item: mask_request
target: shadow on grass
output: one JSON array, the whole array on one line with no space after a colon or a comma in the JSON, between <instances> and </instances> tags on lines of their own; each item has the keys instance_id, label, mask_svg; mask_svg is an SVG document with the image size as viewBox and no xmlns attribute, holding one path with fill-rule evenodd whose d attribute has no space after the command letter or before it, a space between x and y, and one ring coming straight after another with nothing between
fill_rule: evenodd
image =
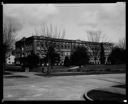
<instances>
[{"instance_id":1,"label":"shadow on grass","mask_svg":"<svg viewBox=\"0 0 128 104\"><path fill-rule=\"evenodd\" d=\"M24 71L21 66L14 66L8 65L7 66L6 65L4 69L5 71L16 72L23 72Z\"/></svg>"},{"instance_id":2,"label":"shadow on grass","mask_svg":"<svg viewBox=\"0 0 128 104\"><path fill-rule=\"evenodd\" d=\"M126 99L126 95L118 94L105 91L97 90L92 90L88 92L87 95L87 96L93 100L94 101L111 101L122 102L124 102L122 101Z\"/></svg>"},{"instance_id":3,"label":"shadow on grass","mask_svg":"<svg viewBox=\"0 0 128 104\"><path fill-rule=\"evenodd\" d=\"M81 75L85 75L85 73L54 73L48 74L50 75L39 73L41 74L34 74L40 76L48 77L61 76L70 76Z\"/></svg>"},{"instance_id":4,"label":"shadow on grass","mask_svg":"<svg viewBox=\"0 0 128 104\"><path fill-rule=\"evenodd\" d=\"M14 75L10 76L4 76L4 78L28 78L30 77L19 75Z\"/></svg>"},{"instance_id":5,"label":"shadow on grass","mask_svg":"<svg viewBox=\"0 0 128 104\"><path fill-rule=\"evenodd\" d=\"M5 69L5 71L14 72L24 72L24 70L22 69Z\"/></svg>"},{"instance_id":6,"label":"shadow on grass","mask_svg":"<svg viewBox=\"0 0 128 104\"><path fill-rule=\"evenodd\" d=\"M94 71L90 72L65 72L67 73L64 72L52 73L48 75L45 74L47 73L43 73L33 74L35 75L47 77L61 76L70 76L83 75L92 75L105 74L118 74L118 72L99 72Z\"/></svg>"},{"instance_id":7,"label":"shadow on grass","mask_svg":"<svg viewBox=\"0 0 128 104\"><path fill-rule=\"evenodd\" d=\"M5 72L7 71L3 72L3 75L12 75L14 73L9 72Z\"/></svg>"}]
</instances>

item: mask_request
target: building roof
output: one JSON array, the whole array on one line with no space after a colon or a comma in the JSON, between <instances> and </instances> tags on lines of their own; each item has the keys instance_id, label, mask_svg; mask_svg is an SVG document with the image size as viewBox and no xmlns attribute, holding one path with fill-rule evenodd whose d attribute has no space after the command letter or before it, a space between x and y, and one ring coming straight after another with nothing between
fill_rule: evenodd
<instances>
[{"instance_id":1,"label":"building roof","mask_svg":"<svg viewBox=\"0 0 128 104\"><path fill-rule=\"evenodd\" d=\"M76 43L83 43L81 44L86 43L94 43L99 44L100 43L112 45L114 44L107 42L94 42L88 41L84 41L77 39L77 40L63 39L56 38L46 37L42 35L43 36L31 36L27 38L24 37L20 40L15 43L19 44L17 43L22 43L24 41L36 39L37 40L45 39L48 40L46 39L50 40L61 41L71 42Z\"/></svg>"}]
</instances>

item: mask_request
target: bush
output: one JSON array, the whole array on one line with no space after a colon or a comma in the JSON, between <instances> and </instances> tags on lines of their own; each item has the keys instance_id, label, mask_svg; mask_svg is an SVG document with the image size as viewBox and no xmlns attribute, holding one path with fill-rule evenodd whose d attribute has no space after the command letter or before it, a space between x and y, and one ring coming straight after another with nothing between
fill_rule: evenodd
<instances>
[{"instance_id":1,"label":"bush","mask_svg":"<svg viewBox=\"0 0 128 104\"><path fill-rule=\"evenodd\" d=\"M108 60L112 63L110 64L125 64L126 62L126 50L122 49L118 47L117 47L113 48L113 49L110 55L109 56Z\"/></svg>"},{"instance_id":2,"label":"bush","mask_svg":"<svg viewBox=\"0 0 128 104\"><path fill-rule=\"evenodd\" d=\"M71 64L74 65L82 67L80 66L85 65L88 63L89 59L88 52L87 54L87 49L84 47L77 47L75 51L72 53L70 58L71 60Z\"/></svg>"},{"instance_id":3,"label":"bush","mask_svg":"<svg viewBox=\"0 0 128 104\"><path fill-rule=\"evenodd\" d=\"M24 67L34 68L37 67L40 61L39 57L35 54L34 53L30 53L32 54L26 57L23 57L21 60L23 64L23 68Z\"/></svg>"},{"instance_id":4,"label":"bush","mask_svg":"<svg viewBox=\"0 0 128 104\"><path fill-rule=\"evenodd\" d=\"M64 66L66 66L66 67L70 66L71 62L70 64L70 60L68 56L66 56L64 62Z\"/></svg>"},{"instance_id":5,"label":"bush","mask_svg":"<svg viewBox=\"0 0 128 104\"><path fill-rule=\"evenodd\" d=\"M109 68L105 69L105 71L112 71L110 70L112 69Z\"/></svg>"},{"instance_id":6,"label":"bush","mask_svg":"<svg viewBox=\"0 0 128 104\"><path fill-rule=\"evenodd\" d=\"M77 72L81 72L81 68L79 68L78 67Z\"/></svg>"}]
</instances>

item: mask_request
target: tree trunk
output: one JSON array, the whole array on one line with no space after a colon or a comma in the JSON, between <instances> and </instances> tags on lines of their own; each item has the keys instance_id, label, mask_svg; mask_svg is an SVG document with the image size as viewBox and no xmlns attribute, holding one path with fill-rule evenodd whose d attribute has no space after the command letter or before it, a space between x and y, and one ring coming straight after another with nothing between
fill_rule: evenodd
<instances>
[{"instance_id":1,"label":"tree trunk","mask_svg":"<svg viewBox=\"0 0 128 104\"><path fill-rule=\"evenodd\" d=\"M48 64L47 71L47 75L50 75L51 69L51 60L49 56L48 58Z\"/></svg>"},{"instance_id":2,"label":"tree trunk","mask_svg":"<svg viewBox=\"0 0 128 104\"><path fill-rule=\"evenodd\" d=\"M47 75L51 74L50 73L50 70L48 69L50 69L48 64L47 69Z\"/></svg>"}]
</instances>

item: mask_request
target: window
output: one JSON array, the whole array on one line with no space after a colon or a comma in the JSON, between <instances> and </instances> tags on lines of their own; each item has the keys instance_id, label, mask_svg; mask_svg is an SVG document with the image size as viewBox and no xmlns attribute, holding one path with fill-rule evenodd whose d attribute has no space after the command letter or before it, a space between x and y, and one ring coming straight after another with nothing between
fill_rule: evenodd
<instances>
[{"instance_id":1,"label":"window","mask_svg":"<svg viewBox=\"0 0 128 104\"><path fill-rule=\"evenodd\" d=\"M62 50L63 49L63 45L61 45Z\"/></svg>"},{"instance_id":2,"label":"window","mask_svg":"<svg viewBox=\"0 0 128 104\"><path fill-rule=\"evenodd\" d=\"M63 57L63 53L62 52L61 57Z\"/></svg>"},{"instance_id":3,"label":"window","mask_svg":"<svg viewBox=\"0 0 128 104\"><path fill-rule=\"evenodd\" d=\"M67 47L65 44L64 46L65 50Z\"/></svg>"},{"instance_id":4,"label":"window","mask_svg":"<svg viewBox=\"0 0 128 104\"><path fill-rule=\"evenodd\" d=\"M70 55L70 52L68 52L67 55Z\"/></svg>"},{"instance_id":5,"label":"window","mask_svg":"<svg viewBox=\"0 0 128 104\"><path fill-rule=\"evenodd\" d=\"M69 50L71 48L69 44L68 46Z\"/></svg>"},{"instance_id":6,"label":"window","mask_svg":"<svg viewBox=\"0 0 128 104\"><path fill-rule=\"evenodd\" d=\"M40 47L38 45L37 50L40 50Z\"/></svg>"},{"instance_id":7,"label":"window","mask_svg":"<svg viewBox=\"0 0 128 104\"><path fill-rule=\"evenodd\" d=\"M41 44L41 47L44 47L44 44Z\"/></svg>"}]
</instances>

